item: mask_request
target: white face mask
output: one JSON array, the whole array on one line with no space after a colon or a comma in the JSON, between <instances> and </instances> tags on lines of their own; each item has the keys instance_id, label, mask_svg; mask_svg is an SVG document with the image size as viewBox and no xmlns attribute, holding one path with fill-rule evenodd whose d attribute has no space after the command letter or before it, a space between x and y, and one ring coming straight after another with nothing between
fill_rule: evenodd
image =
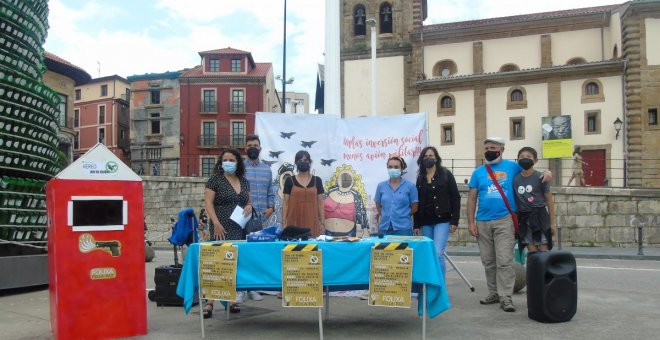
<instances>
[{"instance_id":1,"label":"white face mask","mask_svg":"<svg viewBox=\"0 0 660 340\"><path fill-rule=\"evenodd\" d=\"M393 179L399 178L401 175L401 169L390 168L392 169L388 169L388 173L390 178Z\"/></svg>"}]
</instances>

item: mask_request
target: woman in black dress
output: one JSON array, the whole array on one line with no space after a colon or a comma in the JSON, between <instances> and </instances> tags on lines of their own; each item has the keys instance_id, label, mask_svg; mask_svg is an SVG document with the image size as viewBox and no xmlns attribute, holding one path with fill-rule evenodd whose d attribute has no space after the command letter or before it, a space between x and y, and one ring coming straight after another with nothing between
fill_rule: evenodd
<instances>
[{"instance_id":1,"label":"woman in black dress","mask_svg":"<svg viewBox=\"0 0 660 340\"><path fill-rule=\"evenodd\" d=\"M205 206L211 223L210 230L212 240L240 240L244 238L243 229L234 221L229 218L237 205L244 209L243 215L247 216L251 215L252 209L249 181L244 177L245 169L240 153L235 149L224 149L221 153L220 158L216 164L214 173L208 180L204 194ZM207 301L204 312L204 318L212 316L213 305L212 301ZM241 309L236 302L230 306L230 311L236 313Z\"/></svg>"}]
</instances>

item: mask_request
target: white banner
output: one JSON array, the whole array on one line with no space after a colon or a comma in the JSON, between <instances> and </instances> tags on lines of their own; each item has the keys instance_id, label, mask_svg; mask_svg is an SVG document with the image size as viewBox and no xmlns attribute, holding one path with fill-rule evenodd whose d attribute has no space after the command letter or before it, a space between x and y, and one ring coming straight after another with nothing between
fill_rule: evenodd
<instances>
[{"instance_id":1,"label":"white banner","mask_svg":"<svg viewBox=\"0 0 660 340\"><path fill-rule=\"evenodd\" d=\"M258 112L256 116L256 132L260 137L262 149L260 158L270 165L274 175L273 186L277 193L275 209L277 216L273 215L269 224L280 224L282 189L285 178L295 173L294 158L297 151L304 150L310 153L312 161L312 173L322 178L326 195L326 228L336 235L353 235L362 228L370 227L372 231L378 228L369 221L375 210L373 198L378 183L388 179L386 160L394 154L403 157L408 167L403 177L410 181L415 182L417 167L416 161L422 149L427 145L426 114L422 113L376 117L367 117L343 119L335 115L318 115L266 113Z\"/></svg>"}]
</instances>

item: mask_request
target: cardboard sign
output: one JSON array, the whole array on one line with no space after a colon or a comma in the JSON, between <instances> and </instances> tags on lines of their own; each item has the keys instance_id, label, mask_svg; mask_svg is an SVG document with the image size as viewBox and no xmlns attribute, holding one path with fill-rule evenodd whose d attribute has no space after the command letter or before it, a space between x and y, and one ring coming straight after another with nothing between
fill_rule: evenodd
<instances>
[{"instance_id":1,"label":"cardboard sign","mask_svg":"<svg viewBox=\"0 0 660 340\"><path fill-rule=\"evenodd\" d=\"M236 282L238 247L232 245L232 243L226 242L227 243L203 244L200 245L199 281L202 294L202 298L225 301L236 301Z\"/></svg>"},{"instance_id":2,"label":"cardboard sign","mask_svg":"<svg viewBox=\"0 0 660 340\"><path fill-rule=\"evenodd\" d=\"M284 247L282 254L282 307L323 307L322 253L317 244L291 244Z\"/></svg>"},{"instance_id":3,"label":"cardboard sign","mask_svg":"<svg viewBox=\"0 0 660 340\"><path fill-rule=\"evenodd\" d=\"M408 248L408 243L378 243L372 248L371 255L371 262L368 304L372 306L382 306L391 307L410 308L410 301L412 281L413 253L412 248Z\"/></svg>"}]
</instances>

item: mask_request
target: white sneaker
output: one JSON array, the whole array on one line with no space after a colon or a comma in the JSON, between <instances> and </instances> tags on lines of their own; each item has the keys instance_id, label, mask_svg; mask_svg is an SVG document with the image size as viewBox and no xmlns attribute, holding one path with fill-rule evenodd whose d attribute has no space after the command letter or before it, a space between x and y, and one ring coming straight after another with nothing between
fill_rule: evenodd
<instances>
[{"instance_id":1,"label":"white sneaker","mask_svg":"<svg viewBox=\"0 0 660 340\"><path fill-rule=\"evenodd\" d=\"M263 298L261 294L260 294L256 291L248 291L248 295L250 299L257 301L259 301L263 300Z\"/></svg>"},{"instance_id":2,"label":"white sneaker","mask_svg":"<svg viewBox=\"0 0 660 340\"><path fill-rule=\"evenodd\" d=\"M245 302L246 297L245 296L245 292L243 291L238 291L236 294L236 303L237 303L241 304Z\"/></svg>"}]
</instances>

